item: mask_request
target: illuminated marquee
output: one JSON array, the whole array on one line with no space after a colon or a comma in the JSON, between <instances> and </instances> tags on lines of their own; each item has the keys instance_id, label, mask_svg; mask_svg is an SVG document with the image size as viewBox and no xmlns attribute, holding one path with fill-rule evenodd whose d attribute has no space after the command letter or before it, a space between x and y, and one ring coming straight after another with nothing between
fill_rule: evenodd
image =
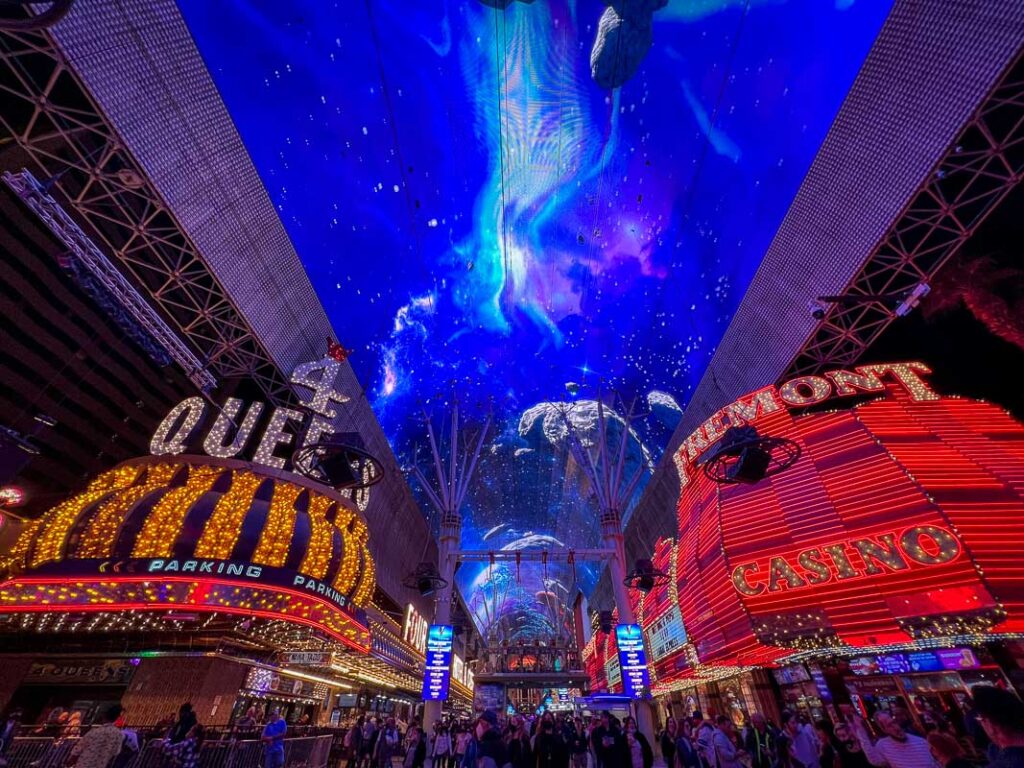
<instances>
[{"instance_id":1,"label":"illuminated marquee","mask_svg":"<svg viewBox=\"0 0 1024 768\"><path fill-rule=\"evenodd\" d=\"M403 639L422 653L424 653L426 649L428 629L428 623L410 602L407 606L406 616L403 628Z\"/></svg>"},{"instance_id":2,"label":"illuminated marquee","mask_svg":"<svg viewBox=\"0 0 1024 768\"><path fill-rule=\"evenodd\" d=\"M150 573L190 573L214 575L235 576L256 580L272 580L272 573L279 570L258 565L210 560L188 559L172 559L168 560L154 559L144 563L145 570ZM347 597L328 583L300 573L285 573L273 580L290 582L290 586L323 596L344 608L348 602Z\"/></svg>"},{"instance_id":3,"label":"illuminated marquee","mask_svg":"<svg viewBox=\"0 0 1024 768\"><path fill-rule=\"evenodd\" d=\"M52 573L13 578L0 584L0 613L32 613L45 612L88 613L165 611L169 609L263 618L294 623L317 629L356 650L366 653L370 646L369 630L351 615L323 597L265 583L247 583L234 577L199 578L195 577L128 574L116 574L86 578L64 577Z\"/></svg>"},{"instance_id":4,"label":"illuminated marquee","mask_svg":"<svg viewBox=\"0 0 1024 768\"><path fill-rule=\"evenodd\" d=\"M303 404L312 414L284 407L268 410L264 402L251 402L247 408L242 400L229 397L221 408L214 408L203 397L190 397L177 404L167 415L155 431L150 444L150 452L154 455L180 455L193 443L195 435L213 410L217 415L200 445L204 454L217 458L249 457L254 463L279 469L289 468L304 473L302 467L292 467L290 460L276 453L280 448L291 445L295 440L294 431L300 431L299 444L303 447L313 445L336 432L332 421L338 414L332 403L347 403L350 398L334 389L335 382L341 371L341 364L329 356L319 361L304 363L296 368L289 381L311 393ZM268 414L259 439L253 443L253 434L265 410Z\"/></svg>"},{"instance_id":5,"label":"illuminated marquee","mask_svg":"<svg viewBox=\"0 0 1024 768\"><path fill-rule=\"evenodd\" d=\"M925 380L928 367L915 361L862 366L797 378L742 396L710 417L684 441L674 456L682 481L677 508L679 535L675 567L662 566L673 589L654 590L634 609L646 631L665 619L673 602L679 605L689 644L654 660L658 686L671 686L712 671L779 663L797 651L909 644L922 641L1024 631L1024 495L1019 480L1024 474L1024 426L996 405L934 393ZM746 485L720 486L696 467L729 426L751 422L762 436L791 440L802 448L799 460L783 472Z\"/></svg>"},{"instance_id":6,"label":"illuminated marquee","mask_svg":"<svg viewBox=\"0 0 1024 768\"><path fill-rule=\"evenodd\" d=\"M820 585L832 581L855 579L911 569L912 565L925 566L937 565L955 560L962 552L962 545L954 534L940 527L927 525L909 528L898 534L888 533L875 537L867 537L805 549L792 557L781 555L771 557L767 561L747 563L736 566L732 575L733 586L743 595L756 596L768 591L793 590Z\"/></svg>"},{"instance_id":7,"label":"illuminated marquee","mask_svg":"<svg viewBox=\"0 0 1024 768\"><path fill-rule=\"evenodd\" d=\"M709 447L721 438L729 427L749 424L768 414L787 409L799 409L820 404L830 399L885 392L887 383L892 383L904 389L914 401L938 400L939 396L922 380L920 375L932 372L927 366L918 362L904 362L860 366L854 371L839 370L827 372L821 376L808 375L791 379L779 387L769 386L739 399L719 410L688 436L674 456L681 483L684 487L690 480L691 467Z\"/></svg>"},{"instance_id":8,"label":"illuminated marquee","mask_svg":"<svg viewBox=\"0 0 1024 768\"><path fill-rule=\"evenodd\" d=\"M366 653L371 640L363 619L353 610L367 604L375 586L374 565L368 547L369 533L353 502L328 488L282 472L256 472L250 464L229 459L151 458L132 460L96 477L87 489L27 523L0 566L0 613L47 612L135 612L187 607L192 611L265 617L316 628Z\"/></svg>"}]
</instances>

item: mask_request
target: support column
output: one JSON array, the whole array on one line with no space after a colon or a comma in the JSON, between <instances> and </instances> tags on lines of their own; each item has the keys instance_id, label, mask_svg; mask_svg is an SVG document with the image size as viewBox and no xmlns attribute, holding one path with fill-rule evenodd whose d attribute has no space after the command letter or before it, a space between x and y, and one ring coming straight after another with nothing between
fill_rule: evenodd
<instances>
[{"instance_id":1,"label":"support column","mask_svg":"<svg viewBox=\"0 0 1024 768\"><path fill-rule=\"evenodd\" d=\"M636 620L625 584L626 572L626 563L623 534L621 528L621 520L618 510L603 510L601 517L602 537L606 547L615 551L609 566L619 623L634 624ZM634 700L634 706L638 730L647 738L653 751L656 747L653 714L649 700Z\"/></svg>"},{"instance_id":2,"label":"support column","mask_svg":"<svg viewBox=\"0 0 1024 768\"><path fill-rule=\"evenodd\" d=\"M451 604L454 587L455 555L458 550L461 537L461 514L449 511L442 515L438 549L439 566L438 571L443 579L447 582L446 586L437 593L433 623L445 625L451 621ZM424 703L422 726L425 733L430 733L434 723L442 718L442 701L428 701Z\"/></svg>"}]
</instances>

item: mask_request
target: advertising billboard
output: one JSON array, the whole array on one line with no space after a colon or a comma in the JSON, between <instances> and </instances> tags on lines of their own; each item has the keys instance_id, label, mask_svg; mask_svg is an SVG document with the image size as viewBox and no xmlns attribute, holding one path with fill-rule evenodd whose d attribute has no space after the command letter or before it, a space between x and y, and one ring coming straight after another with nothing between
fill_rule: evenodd
<instances>
[{"instance_id":1,"label":"advertising billboard","mask_svg":"<svg viewBox=\"0 0 1024 768\"><path fill-rule=\"evenodd\" d=\"M449 625L429 625L427 636L427 640L425 670L422 697L424 701L447 700L449 691L453 636L453 628Z\"/></svg>"},{"instance_id":2,"label":"advertising billboard","mask_svg":"<svg viewBox=\"0 0 1024 768\"><path fill-rule=\"evenodd\" d=\"M650 685L649 675L643 641L643 634L639 625L635 624L620 624L615 627L616 641L623 684L624 694L633 698L642 698Z\"/></svg>"}]
</instances>

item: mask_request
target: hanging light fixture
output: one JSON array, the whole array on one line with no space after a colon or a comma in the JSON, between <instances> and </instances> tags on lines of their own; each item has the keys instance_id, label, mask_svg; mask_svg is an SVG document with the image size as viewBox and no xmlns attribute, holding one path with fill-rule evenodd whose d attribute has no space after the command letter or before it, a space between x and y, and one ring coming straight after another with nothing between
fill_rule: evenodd
<instances>
[{"instance_id":1,"label":"hanging light fixture","mask_svg":"<svg viewBox=\"0 0 1024 768\"><path fill-rule=\"evenodd\" d=\"M711 480L719 484L754 484L767 477L778 473L794 465L801 455L800 444L786 438L762 437L752 425L729 427L715 446L702 457L698 464L702 465L705 475Z\"/></svg>"},{"instance_id":2,"label":"hanging light fixture","mask_svg":"<svg viewBox=\"0 0 1024 768\"><path fill-rule=\"evenodd\" d=\"M651 559L638 559L635 564L635 568L627 575L623 582L627 588L641 591L645 593L649 592L657 586L663 586L669 583L669 575L655 568Z\"/></svg>"},{"instance_id":3,"label":"hanging light fixture","mask_svg":"<svg viewBox=\"0 0 1024 768\"><path fill-rule=\"evenodd\" d=\"M420 595L425 597L448 586L448 581L442 577L433 563L427 562L421 562L414 571L406 575L402 582L403 586L417 590Z\"/></svg>"},{"instance_id":4,"label":"hanging light fixture","mask_svg":"<svg viewBox=\"0 0 1024 768\"><path fill-rule=\"evenodd\" d=\"M326 437L315 443L303 446L293 454L292 463L299 472L314 480L339 490L366 489L383 479L383 465L362 447L362 438L356 433L340 433Z\"/></svg>"}]
</instances>

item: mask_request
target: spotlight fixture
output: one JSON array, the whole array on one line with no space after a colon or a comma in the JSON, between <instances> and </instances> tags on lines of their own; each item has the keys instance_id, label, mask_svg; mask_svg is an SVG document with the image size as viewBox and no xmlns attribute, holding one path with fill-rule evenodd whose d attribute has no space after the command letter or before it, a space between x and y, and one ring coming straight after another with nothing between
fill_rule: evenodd
<instances>
[{"instance_id":1,"label":"spotlight fixture","mask_svg":"<svg viewBox=\"0 0 1024 768\"><path fill-rule=\"evenodd\" d=\"M663 586L668 584L670 578L667 574L656 569L650 559L637 559L634 570L626 576L623 582L627 588L639 590L644 593L650 592L656 586Z\"/></svg>"},{"instance_id":2,"label":"spotlight fixture","mask_svg":"<svg viewBox=\"0 0 1024 768\"><path fill-rule=\"evenodd\" d=\"M352 489L364 489L379 482L383 476L383 465L363 448L361 437L356 433L338 433L310 445L303 446L293 454L292 461L294 467L309 478L339 490Z\"/></svg>"},{"instance_id":3,"label":"spotlight fixture","mask_svg":"<svg viewBox=\"0 0 1024 768\"><path fill-rule=\"evenodd\" d=\"M9 444L30 455L38 455L42 452L38 446L29 440L29 436L23 434L12 428L0 424L0 444Z\"/></svg>"},{"instance_id":4,"label":"spotlight fixture","mask_svg":"<svg viewBox=\"0 0 1024 768\"><path fill-rule=\"evenodd\" d=\"M819 301L812 300L808 302L808 308L812 316L816 320L822 320L826 316L827 310L825 306Z\"/></svg>"},{"instance_id":5,"label":"spotlight fixture","mask_svg":"<svg viewBox=\"0 0 1024 768\"><path fill-rule=\"evenodd\" d=\"M131 190L138 190L145 186L145 179L137 172L134 169L125 167L116 171L115 176L122 185Z\"/></svg>"},{"instance_id":6,"label":"spotlight fixture","mask_svg":"<svg viewBox=\"0 0 1024 768\"><path fill-rule=\"evenodd\" d=\"M741 427L730 427L715 446L699 461L707 477L718 484L754 484L765 478L791 467L800 457L801 449L798 443L784 438L762 437L754 427L748 425Z\"/></svg>"},{"instance_id":7,"label":"spotlight fixture","mask_svg":"<svg viewBox=\"0 0 1024 768\"><path fill-rule=\"evenodd\" d=\"M441 576L433 563L427 562L421 562L414 571L405 577L402 582L404 587L417 590L420 595L426 597L438 590L444 589L448 585L448 581Z\"/></svg>"}]
</instances>

